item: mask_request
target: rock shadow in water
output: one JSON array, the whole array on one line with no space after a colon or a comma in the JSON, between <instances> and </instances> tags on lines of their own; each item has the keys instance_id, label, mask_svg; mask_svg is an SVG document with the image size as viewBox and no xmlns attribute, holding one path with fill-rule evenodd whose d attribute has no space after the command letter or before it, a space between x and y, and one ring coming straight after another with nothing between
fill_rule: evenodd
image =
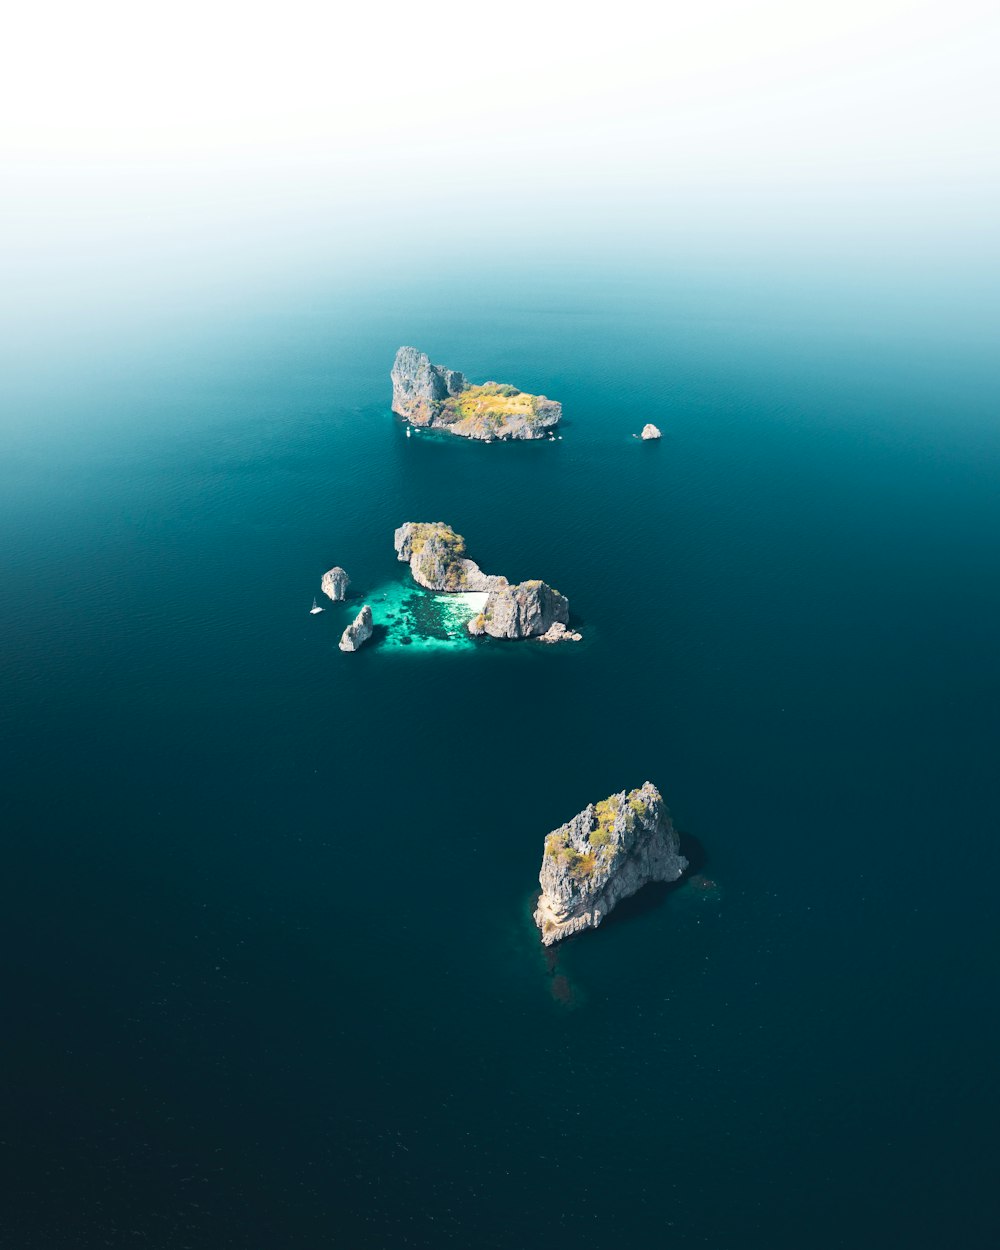
<instances>
[{"instance_id":1,"label":"rock shadow in water","mask_svg":"<svg viewBox=\"0 0 1000 1250\"><path fill-rule=\"evenodd\" d=\"M601 930L631 921L656 910L665 903L669 896L684 887L691 877L702 872L708 860L707 852L699 840L690 835L679 831L680 853L688 860L688 867L680 878L672 882L651 882L629 898L618 903L597 929L584 930L568 939L584 937L593 934L599 934Z\"/></svg>"}]
</instances>

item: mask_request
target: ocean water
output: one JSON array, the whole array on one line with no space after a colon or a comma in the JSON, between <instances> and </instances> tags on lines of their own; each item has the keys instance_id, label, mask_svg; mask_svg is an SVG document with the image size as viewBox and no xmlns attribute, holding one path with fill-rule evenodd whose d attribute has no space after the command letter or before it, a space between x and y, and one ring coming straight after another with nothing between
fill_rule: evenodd
<instances>
[{"instance_id":1,"label":"ocean water","mask_svg":"<svg viewBox=\"0 0 1000 1250\"><path fill-rule=\"evenodd\" d=\"M650 268L497 271L484 307L458 306L446 279L390 269L357 283L325 274L247 299L80 313L7 360L0 478L5 1000L0 1245L28 1248L412 1247L467 1246L978 1247L997 1244L997 703L1000 692L1000 433L994 315L958 292L860 275L707 273L666 263ZM530 918L545 833L597 798L650 779L663 789L693 865L686 883L641 894L599 930L543 954ZM486 571L546 579L567 595L584 642L557 647L472 642L433 596L417 596L393 555L392 530L406 520L446 520ZM406 436L388 408L393 351L410 341L475 380L500 379L563 401L562 441L510 446ZM386 614L377 644L343 656L336 639L360 601ZM358 600L309 615L323 570L345 566ZM650 419L665 432L656 445L632 437Z\"/></svg>"}]
</instances>

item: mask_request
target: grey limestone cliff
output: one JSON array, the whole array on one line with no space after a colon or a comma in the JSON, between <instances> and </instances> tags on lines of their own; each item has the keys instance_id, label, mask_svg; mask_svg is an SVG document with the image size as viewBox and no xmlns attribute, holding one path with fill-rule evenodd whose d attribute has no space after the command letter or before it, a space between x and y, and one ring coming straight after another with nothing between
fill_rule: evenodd
<instances>
[{"instance_id":1,"label":"grey limestone cliff","mask_svg":"<svg viewBox=\"0 0 1000 1250\"><path fill-rule=\"evenodd\" d=\"M323 574L321 581L321 591L334 601L340 602L345 600L350 583L350 578L343 568L336 566Z\"/></svg>"},{"instance_id":2,"label":"grey limestone cliff","mask_svg":"<svg viewBox=\"0 0 1000 1250\"><path fill-rule=\"evenodd\" d=\"M482 611L469 625L470 632L500 638L517 639L539 637L549 634L555 625L565 626L569 619L569 606L566 597L542 581L532 580L513 585L502 579L491 591ZM558 641L558 632L547 641Z\"/></svg>"},{"instance_id":3,"label":"grey limestone cliff","mask_svg":"<svg viewBox=\"0 0 1000 1250\"><path fill-rule=\"evenodd\" d=\"M444 400L465 390L468 384L463 374L432 364L427 355L413 347L405 346L398 349L391 372L393 391L392 410L417 426L426 426L432 423Z\"/></svg>"},{"instance_id":4,"label":"grey limestone cliff","mask_svg":"<svg viewBox=\"0 0 1000 1250\"><path fill-rule=\"evenodd\" d=\"M688 863L679 851L679 840L659 790L648 781L640 789L616 794L595 805L589 805L576 817L547 836L540 875L541 892L534 918L546 947L580 930L597 927L618 902L632 895L649 882L669 882L680 878Z\"/></svg>"},{"instance_id":5,"label":"grey limestone cliff","mask_svg":"<svg viewBox=\"0 0 1000 1250\"><path fill-rule=\"evenodd\" d=\"M352 652L356 651L371 638L373 631L373 619L370 605L364 605L353 622L345 629L338 645L341 650L347 652Z\"/></svg>"},{"instance_id":6,"label":"grey limestone cliff","mask_svg":"<svg viewBox=\"0 0 1000 1250\"><path fill-rule=\"evenodd\" d=\"M562 414L561 404L543 396L526 393L509 384L489 382L479 385L469 383L462 373L431 363L427 355L412 347L405 346L398 349L390 375L393 387L392 410L416 427L431 427L464 437L486 441L515 439L524 440L543 438L558 424Z\"/></svg>"}]
</instances>

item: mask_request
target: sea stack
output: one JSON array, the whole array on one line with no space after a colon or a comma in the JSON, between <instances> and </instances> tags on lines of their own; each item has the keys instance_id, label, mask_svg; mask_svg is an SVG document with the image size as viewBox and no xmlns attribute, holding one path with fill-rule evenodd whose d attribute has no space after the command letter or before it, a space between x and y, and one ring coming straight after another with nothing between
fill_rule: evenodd
<instances>
[{"instance_id":1,"label":"sea stack","mask_svg":"<svg viewBox=\"0 0 1000 1250\"><path fill-rule=\"evenodd\" d=\"M540 877L541 892L534 918L546 947L583 929L596 928L617 904L651 882L669 882L678 879L687 867L687 860L679 853L679 840L659 790L648 780L640 789L619 793L590 806L546 837Z\"/></svg>"},{"instance_id":2,"label":"sea stack","mask_svg":"<svg viewBox=\"0 0 1000 1250\"><path fill-rule=\"evenodd\" d=\"M343 652L352 652L356 651L371 638L373 631L373 619L370 605L364 605L353 622L345 629L338 645Z\"/></svg>"},{"instance_id":3,"label":"sea stack","mask_svg":"<svg viewBox=\"0 0 1000 1250\"><path fill-rule=\"evenodd\" d=\"M643 428L640 436L643 441L659 440L662 436L660 431L653 423L647 423Z\"/></svg>"},{"instance_id":4,"label":"sea stack","mask_svg":"<svg viewBox=\"0 0 1000 1250\"><path fill-rule=\"evenodd\" d=\"M336 566L324 574L321 580L321 591L335 602L345 601L350 583L350 578L343 568Z\"/></svg>"},{"instance_id":5,"label":"sea stack","mask_svg":"<svg viewBox=\"0 0 1000 1250\"><path fill-rule=\"evenodd\" d=\"M489 382L479 385L469 383L462 373L431 363L427 355L413 347L405 346L398 349L390 375L393 386L392 410L416 427L430 427L463 437L489 442L497 440L527 440L545 438L558 423L562 414L561 404L543 396L526 393L509 384Z\"/></svg>"}]
</instances>

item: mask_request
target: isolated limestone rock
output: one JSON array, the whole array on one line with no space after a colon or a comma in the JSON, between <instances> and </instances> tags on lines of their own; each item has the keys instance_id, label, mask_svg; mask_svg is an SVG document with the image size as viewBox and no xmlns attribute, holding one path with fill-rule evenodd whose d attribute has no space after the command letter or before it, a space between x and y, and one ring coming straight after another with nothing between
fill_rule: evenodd
<instances>
[{"instance_id":1,"label":"isolated limestone rock","mask_svg":"<svg viewBox=\"0 0 1000 1250\"><path fill-rule=\"evenodd\" d=\"M678 879L689 865L679 851L679 840L659 790L648 781L640 789L616 794L595 805L590 805L575 817L546 837L540 877L541 893L534 916L544 945L551 945L570 934L589 928L596 928L616 905L652 881L668 882Z\"/></svg>"},{"instance_id":2,"label":"isolated limestone rock","mask_svg":"<svg viewBox=\"0 0 1000 1250\"><path fill-rule=\"evenodd\" d=\"M662 437L661 432L655 425L648 423L643 428L640 436L643 441L657 440Z\"/></svg>"},{"instance_id":3,"label":"isolated limestone rock","mask_svg":"<svg viewBox=\"0 0 1000 1250\"><path fill-rule=\"evenodd\" d=\"M427 355L412 347L405 346L398 349L391 372L393 391L392 410L415 426L441 429L460 436L489 442L512 439L526 440L544 438L561 418L561 403L521 391L512 385L494 382L477 385L469 383L463 374L431 363Z\"/></svg>"},{"instance_id":4,"label":"isolated limestone rock","mask_svg":"<svg viewBox=\"0 0 1000 1250\"><path fill-rule=\"evenodd\" d=\"M341 650L347 652L357 651L361 646L371 638L373 631L373 619L370 605L364 605L353 622L345 629L338 645Z\"/></svg>"},{"instance_id":5,"label":"isolated limestone rock","mask_svg":"<svg viewBox=\"0 0 1000 1250\"><path fill-rule=\"evenodd\" d=\"M324 574L321 580L321 591L334 601L340 602L345 600L350 583L350 578L343 568L336 566Z\"/></svg>"}]
</instances>

